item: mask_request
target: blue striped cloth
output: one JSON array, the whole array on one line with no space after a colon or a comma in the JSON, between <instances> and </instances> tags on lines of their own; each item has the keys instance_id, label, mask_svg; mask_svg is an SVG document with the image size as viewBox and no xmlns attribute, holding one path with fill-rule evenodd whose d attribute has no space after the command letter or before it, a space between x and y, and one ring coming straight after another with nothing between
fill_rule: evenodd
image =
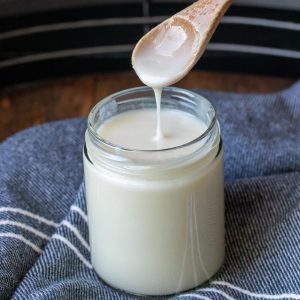
<instances>
[{"instance_id":1,"label":"blue striped cloth","mask_svg":"<svg viewBox=\"0 0 300 300\"><path fill-rule=\"evenodd\" d=\"M300 81L289 89L279 93L264 95L242 95L201 91L203 95L212 101L218 113L225 147L226 215L226 260L219 274L203 287L167 298L176 299L300 299ZM91 266L82 164L82 149L87 120L77 119L46 124L19 133L0 144L0 299L137 299L130 295L120 293L101 282Z\"/></svg>"}]
</instances>

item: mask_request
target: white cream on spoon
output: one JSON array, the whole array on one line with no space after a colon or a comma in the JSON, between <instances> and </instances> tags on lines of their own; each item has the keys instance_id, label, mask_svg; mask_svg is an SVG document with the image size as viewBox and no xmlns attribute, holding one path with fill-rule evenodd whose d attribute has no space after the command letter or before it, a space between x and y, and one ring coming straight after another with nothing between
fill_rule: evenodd
<instances>
[{"instance_id":1,"label":"white cream on spoon","mask_svg":"<svg viewBox=\"0 0 300 300\"><path fill-rule=\"evenodd\" d=\"M204 51L211 37L225 12L233 0L212 0L208 1L200 0L165 21L154 28L144 36L141 39L137 44L132 55L132 65L135 71L143 83L154 89L157 107L157 120L155 141L159 142L164 136L160 124L160 110L161 96L163 87L174 84L185 76L189 72L199 59Z\"/></svg>"},{"instance_id":2,"label":"white cream on spoon","mask_svg":"<svg viewBox=\"0 0 300 300\"><path fill-rule=\"evenodd\" d=\"M177 24L170 21L163 26L161 30L155 30L154 34L150 34L151 42L145 43L147 42L138 43L133 53L132 59L133 67L143 83L153 88L161 88L177 82L179 77L184 76L183 72L184 72L190 63L191 57L195 56L196 47L198 39L194 32L192 32Z\"/></svg>"}]
</instances>

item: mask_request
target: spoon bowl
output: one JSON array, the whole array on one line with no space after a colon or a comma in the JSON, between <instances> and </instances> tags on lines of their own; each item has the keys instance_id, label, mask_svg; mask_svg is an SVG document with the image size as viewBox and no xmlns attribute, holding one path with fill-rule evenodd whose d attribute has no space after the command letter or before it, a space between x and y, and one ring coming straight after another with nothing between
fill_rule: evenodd
<instances>
[{"instance_id":1,"label":"spoon bowl","mask_svg":"<svg viewBox=\"0 0 300 300\"><path fill-rule=\"evenodd\" d=\"M185 76L199 60L222 17L230 5L233 0L200 0L158 25L141 38L135 47L132 54L132 65L135 71L143 83L154 88L166 86L174 84Z\"/></svg>"}]
</instances>

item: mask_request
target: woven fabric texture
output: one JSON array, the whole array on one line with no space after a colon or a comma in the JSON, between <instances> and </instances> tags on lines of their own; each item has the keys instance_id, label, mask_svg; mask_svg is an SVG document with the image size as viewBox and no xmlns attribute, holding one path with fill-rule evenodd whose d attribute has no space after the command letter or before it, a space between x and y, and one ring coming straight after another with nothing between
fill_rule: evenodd
<instances>
[{"instance_id":1,"label":"woven fabric texture","mask_svg":"<svg viewBox=\"0 0 300 300\"><path fill-rule=\"evenodd\" d=\"M225 153L226 259L220 272L204 287L166 298L171 299L300 299L300 81L289 89L275 94L259 95L249 94L243 95L203 91L198 91L210 100L216 108L222 131ZM87 120L77 119L50 123L20 132L0 144L0 299L136 299L136 297L113 290L99 279L91 267L82 162L82 150Z\"/></svg>"}]
</instances>

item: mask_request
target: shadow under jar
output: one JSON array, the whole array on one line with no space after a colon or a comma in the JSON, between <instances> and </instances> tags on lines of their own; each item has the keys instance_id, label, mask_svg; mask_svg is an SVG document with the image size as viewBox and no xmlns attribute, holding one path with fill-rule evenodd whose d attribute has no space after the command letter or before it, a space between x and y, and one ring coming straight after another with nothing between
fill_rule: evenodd
<instances>
[{"instance_id":1,"label":"shadow under jar","mask_svg":"<svg viewBox=\"0 0 300 300\"><path fill-rule=\"evenodd\" d=\"M157 109L152 89L144 87L122 91L107 97L97 104L89 114L83 157L85 178L92 265L99 276L112 287L131 293L142 295L164 295L176 293L196 287L211 278L219 269L224 259L224 191L223 150L219 126L214 109L209 101L197 94L186 90L170 87L164 89L161 110L174 109L193 115L206 125L206 131L194 140L174 148L155 150L124 149L101 138L98 132L99 127L112 117L132 110L149 109ZM125 135L133 134L125 131Z\"/></svg>"}]
</instances>

